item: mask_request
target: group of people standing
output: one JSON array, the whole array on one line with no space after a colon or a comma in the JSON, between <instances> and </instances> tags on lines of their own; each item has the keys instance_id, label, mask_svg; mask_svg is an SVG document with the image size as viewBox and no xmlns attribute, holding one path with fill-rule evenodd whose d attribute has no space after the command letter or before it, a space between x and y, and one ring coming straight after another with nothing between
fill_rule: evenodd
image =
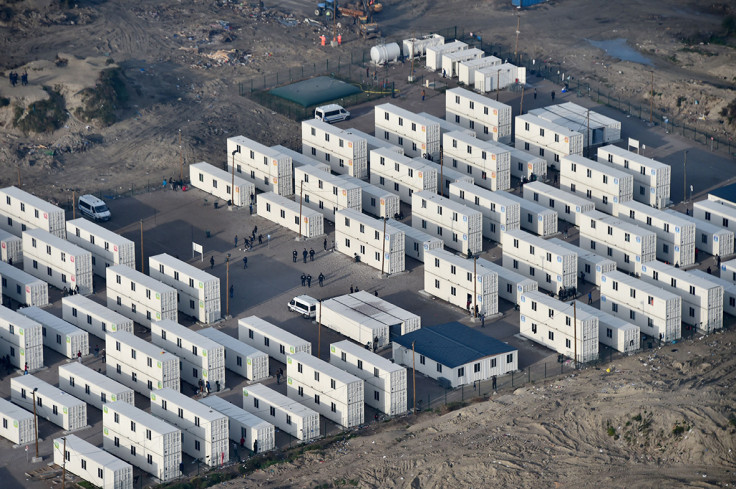
<instances>
[{"instance_id":1,"label":"group of people standing","mask_svg":"<svg viewBox=\"0 0 736 489\"><path fill-rule=\"evenodd\" d=\"M17 72L11 71L9 74L9 80L11 84L11 86L15 87L16 86L18 82L19 76ZM28 83L28 76L27 72L23 72L20 76L20 79L22 86L26 86Z\"/></svg>"}]
</instances>

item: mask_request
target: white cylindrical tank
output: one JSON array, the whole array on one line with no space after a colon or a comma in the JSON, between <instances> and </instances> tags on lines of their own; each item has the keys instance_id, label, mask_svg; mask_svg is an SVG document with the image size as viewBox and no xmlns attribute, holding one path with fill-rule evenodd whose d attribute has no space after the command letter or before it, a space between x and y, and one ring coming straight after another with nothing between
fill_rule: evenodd
<instances>
[{"instance_id":1,"label":"white cylindrical tank","mask_svg":"<svg viewBox=\"0 0 736 489\"><path fill-rule=\"evenodd\" d=\"M382 64L397 60L401 54L400 46L396 43L391 43L372 47L370 51L371 60L375 64Z\"/></svg>"}]
</instances>

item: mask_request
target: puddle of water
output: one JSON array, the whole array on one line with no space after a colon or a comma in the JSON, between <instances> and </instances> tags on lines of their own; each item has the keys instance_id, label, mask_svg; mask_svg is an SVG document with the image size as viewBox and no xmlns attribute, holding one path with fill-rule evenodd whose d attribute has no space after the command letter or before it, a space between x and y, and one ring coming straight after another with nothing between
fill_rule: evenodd
<instances>
[{"instance_id":1,"label":"puddle of water","mask_svg":"<svg viewBox=\"0 0 736 489\"><path fill-rule=\"evenodd\" d=\"M651 60L644 56L633 48L628 45L625 38L617 38L617 39L602 41L598 41L586 39L586 41L595 47L603 50L610 56L624 61L628 61L650 66L654 66Z\"/></svg>"}]
</instances>

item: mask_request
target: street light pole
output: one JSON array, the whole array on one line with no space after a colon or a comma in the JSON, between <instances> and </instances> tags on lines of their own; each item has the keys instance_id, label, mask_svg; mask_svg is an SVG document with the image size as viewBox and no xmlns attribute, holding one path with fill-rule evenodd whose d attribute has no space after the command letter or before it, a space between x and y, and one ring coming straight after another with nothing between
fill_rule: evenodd
<instances>
[{"instance_id":1,"label":"street light pole","mask_svg":"<svg viewBox=\"0 0 736 489\"><path fill-rule=\"evenodd\" d=\"M63 455L63 467L62 482L62 489L65 489L65 483L66 471L65 467L66 463L66 437L62 438L64 442L62 455Z\"/></svg>"},{"instance_id":2,"label":"street light pole","mask_svg":"<svg viewBox=\"0 0 736 489\"><path fill-rule=\"evenodd\" d=\"M304 181L302 180L300 184L300 192L299 213L299 235L297 239L298 240L300 240L302 236L302 213L303 189L303 185Z\"/></svg>"},{"instance_id":3,"label":"street light pole","mask_svg":"<svg viewBox=\"0 0 736 489\"><path fill-rule=\"evenodd\" d=\"M683 195L683 199L686 203L687 201L687 190L686 192L687 186L686 182L687 176L686 170L687 158L688 150L684 150L684 159L683 166L684 172Z\"/></svg>"},{"instance_id":4,"label":"street light pole","mask_svg":"<svg viewBox=\"0 0 736 489\"><path fill-rule=\"evenodd\" d=\"M473 281L474 285L473 290L474 307L473 316L475 318L477 318L477 264L477 256L474 256L474 264Z\"/></svg>"},{"instance_id":5,"label":"street light pole","mask_svg":"<svg viewBox=\"0 0 736 489\"><path fill-rule=\"evenodd\" d=\"M318 330L318 345L317 343L318 353L317 358L321 358L321 316L322 300L320 300L319 303L319 309Z\"/></svg>"},{"instance_id":6,"label":"street light pole","mask_svg":"<svg viewBox=\"0 0 736 489\"><path fill-rule=\"evenodd\" d=\"M38 438L38 425L37 421L36 402L36 392L38 389L37 387L32 390L33 400L34 426L35 436L35 449L36 459L40 458L39 457Z\"/></svg>"},{"instance_id":7,"label":"street light pole","mask_svg":"<svg viewBox=\"0 0 736 489\"><path fill-rule=\"evenodd\" d=\"M384 216L383 221L383 230L382 257L381 255L382 261L381 276L383 277L384 273L385 261L386 261L385 257L386 235L386 225L388 218Z\"/></svg>"},{"instance_id":8,"label":"street light pole","mask_svg":"<svg viewBox=\"0 0 736 489\"><path fill-rule=\"evenodd\" d=\"M230 253L228 253L226 259L226 315L229 316L229 301L230 295L229 290L230 292L229 285L229 265Z\"/></svg>"},{"instance_id":9,"label":"street light pole","mask_svg":"<svg viewBox=\"0 0 736 489\"><path fill-rule=\"evenodd\" d=\"M235 165L235 161L234 159L236 154L240 153L240 146L237 146L235 150L232 151L232 172L231 191L232 195L231 200L231 205L234 206L235 204L235 194L234 179Z\"/></svg>"},{"instance_id":10,"label":"street light pole","mask_svg":"<svg viewBox=\"0 0 736 489\"><path fill-rule=\"evenodd\" d=\"M573 298L573 317L574 339L574 368L577 369L577 331L576 308L576 302Z\"/></svg>"},{"instance_id":11,"label":"street light pole","mask_svg":"<svg viewBox=\"0 0 736 489\"><path fill-rule=\"evenodd\" d=\"M416 381L415 358L415 341L413 341L412 344L412 359L413 381L412 380L413 387L413 411L415 415L416 413Z\"/></svg>"},{"instance_id":12,"label":"street light pole","mask_svg":"<svg viewBox=\"0 0 736 489\"><path fill-rule=\"evenodd\" d=\"M141 259L141 273L145 273L145 262L144 258L143 237L143 221L141 218L140 223L140 237Z\"/></svg>"}]
</instances>

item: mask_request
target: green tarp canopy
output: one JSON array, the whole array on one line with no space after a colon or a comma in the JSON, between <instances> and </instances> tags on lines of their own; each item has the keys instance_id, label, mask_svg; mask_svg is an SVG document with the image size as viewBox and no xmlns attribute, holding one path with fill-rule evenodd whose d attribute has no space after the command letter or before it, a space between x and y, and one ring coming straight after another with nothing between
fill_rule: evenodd
<instances>
[{"instance_id":1,"label":"green tarp canopy","mask_svg":"<svg viewBox=\"0 0 736 489\"><path fill-rule=\"evenodd\" d=\"M342 81L326 76L321 76L291 84L286 86L275 88L269 91L270 94L290 101L305 107L318 105L325 102L334 100L361 92L360 88Z\"/></svg>"}]
</instances>

